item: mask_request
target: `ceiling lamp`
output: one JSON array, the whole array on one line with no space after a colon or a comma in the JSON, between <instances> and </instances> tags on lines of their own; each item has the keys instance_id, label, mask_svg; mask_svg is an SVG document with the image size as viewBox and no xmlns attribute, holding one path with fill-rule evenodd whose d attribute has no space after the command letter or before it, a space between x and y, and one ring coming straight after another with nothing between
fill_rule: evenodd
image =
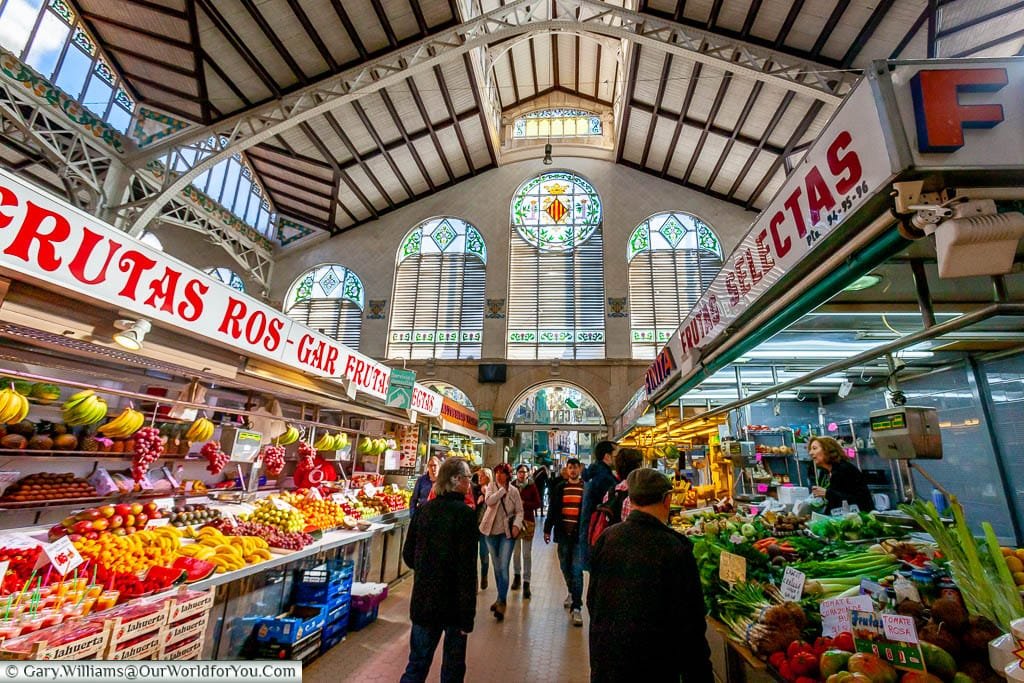
<instances>
[{"instance_id":1,"label":"ceiling lamp","mask_svg":"<svg viewBox=\"0 0 1024 683\"><path fill-rule=\"evenodd\" d=\"M116 320L114 325L119 331L113 335L113 339L116 343L125 348L133 351L137 351L141 349L145 335L151 331L152 327L150 322L144 319L135 320L125 319Z\"/></svg>"},{"instance_id":2,"label":"ceiling lamp","mask_svg":"<svg viewBox=\"0 0 1024 683\"><path fill-rule=\"evenodd\" d=\"M550 142L545 144L544 152L543 165L553 165L552 152L552 145Z\"/></svg>"},{"instance_id":3,"label":"ceiling lamp","mask_svg":"<svg viewBox=\"0 0 1024 683\"><path fill-rule=\"evenodd\" d=\"M882 276L875 274L867 274L858 278L852 283L846 287L845 287L843 291L860 291L868 289L877 285L883 280Z\"/></svg>"}]
</instances>

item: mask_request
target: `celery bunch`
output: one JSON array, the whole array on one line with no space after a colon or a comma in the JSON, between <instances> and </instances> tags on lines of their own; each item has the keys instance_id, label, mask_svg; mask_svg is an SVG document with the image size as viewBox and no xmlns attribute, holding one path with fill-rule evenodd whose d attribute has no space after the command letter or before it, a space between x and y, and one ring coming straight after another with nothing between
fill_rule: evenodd
<instances>
[{"instance_id":1,"label":"celery bunch","mask_svg":"<svg viewBox=\"0 0 1024 683\"><path fill-rule=\"evenodd\" d=\"M909 505L901 505L900 509L908 514L927 532L932 536L947 559L954 579L963 597L969 613L988 618L1006 632L1010 632L1010 622L1024 616L1021 597L1010 573L991 525L986 521L982 525L985 536L984 543L980 546L966 524L962 507L953 496L950 504L955 522L951 528L946 527L933 504L917 500Z\"/></svg>"}]
</instances>

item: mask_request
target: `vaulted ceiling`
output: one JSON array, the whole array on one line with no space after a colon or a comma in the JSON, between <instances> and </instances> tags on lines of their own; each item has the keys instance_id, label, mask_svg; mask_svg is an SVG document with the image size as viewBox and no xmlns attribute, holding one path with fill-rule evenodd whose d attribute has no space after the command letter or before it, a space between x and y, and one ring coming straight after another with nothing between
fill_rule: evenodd
<instances>
[{"instance_id":1,"label":"vaulted ceiling","mask_svg":"<svg viewBox=\"0 0 1024 683\"><path fill-rule=\"evenodd\" d=\"M581 7L548 0L531 9L538 29L446 57L438 63L287 128L243 151L278 214L332 234L364 224L391 210L502 163L501 113L522 109L539 96L561 92L613 114L615 142L612 160L754 210L764 206L802 151L825 125L841 97L811 91L812 83L848 80L873 59L1015 55L1024 49L1024 3L1000 0L645 0L603 4L628 9L604 33L557 22ZM77 9L143 104L195 123L184 135L216 134L217 124L255 110L450 29L506 4L501 0L76 0ZM621 26L668 21L698 38L686 52L614 34ZM795 62L803 70L798 78L762 78L746 69L751 53L768 62Z\"/></svg>"}]
</instances>

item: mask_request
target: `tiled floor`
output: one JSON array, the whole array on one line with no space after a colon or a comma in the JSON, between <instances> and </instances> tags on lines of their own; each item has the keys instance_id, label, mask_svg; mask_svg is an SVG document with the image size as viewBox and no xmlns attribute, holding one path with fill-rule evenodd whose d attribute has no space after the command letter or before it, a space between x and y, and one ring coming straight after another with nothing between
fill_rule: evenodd
<instances>
[{"instance_id":1,"label":"tiled floor","mask_svg":"<svg viewBox=\"0 0 1024 683\"><path fill-rule=\"evenodd\" d=\"M490 683L554 681L572 683L589 681L587 626L576 628L571 625L568 611L561 606L567 592L558 565L555 544L545 546L541 533L534 538L532 600L523 601L520 591L510 592L505 622L499 623L490 615L489 608L496 596L491 574L489 590L478 592L475 628L468 641L467 681L486 681ZM397 683L407 663L410 627L409 608L412 580L408 578L393 588L381 606L379 620L362 630L349 635L347 639L310 665L304 673L304 683L336 683L348 681L385 681ZM428 681L438 681L441 657L439 644Z\"/></svg>"}]
</instances>

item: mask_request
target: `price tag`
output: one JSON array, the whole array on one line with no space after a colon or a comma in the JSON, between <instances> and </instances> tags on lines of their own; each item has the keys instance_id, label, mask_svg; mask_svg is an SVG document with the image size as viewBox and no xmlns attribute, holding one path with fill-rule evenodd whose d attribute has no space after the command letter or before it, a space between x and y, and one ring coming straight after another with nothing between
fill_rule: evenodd
<instances>
[{"instance_id":1,"label":"price tag","mask_svg":"<svg viewBox=\"0 0 1024 683\"><path fill-rule=\"evenodd\" d=\"M228 511L222 511L221 517L229 522L232 526L236 526L238 524L237 520L234 515L234 514Z\"/></svg>"},{"instance_id":2,"label":"price tag","mask_svg":"<svg viewBox=\"0 0 1024 683\"><path fill-rule=\"evenodd\" d=\"M913 618L905 615L891 614L878 614L872 611L852 610L851 616L856 652L870 653L889 663L896 668L911 671L925 671L925 665Z\"/></svg>"},{"instance_id":3,"label":"price tag","mask_svg":"<svg viewBox=\"0 0 1024 683\"><path fill-rule=\"evenodd\" d=\"M273 506L277 509L283 511L290 511L295 509L294 507L282 499L277 497L272 497L270 499Z\"/></svg>"},{"instance_id":4,"label":"price tag","mask_svg":"<svg viewBox=\"0 0 1024 683\"><path fill-rule=\"evenodd\" d=\"M872 607L871 597L866 595L860 595L855 597L845 598L835 598L822 601L820 605L820 613L822 617L822 628L823 636L828 637L834 636L840 633L852 631L851 610L871 611Z\"/></svg>"},{"instance_id":5,"label":"price tag","mask_svg":"<svg viewBox=\"0 0 1024 683\"><path fill-rule=\"evenodd\" d=\"M720 554L720 568L719 573L720 579L730 584L744 582L746 578L746 558L724 551Z\"/></svg>"},{"instance_id":6,"label":"price tag","mask_svg":"<svg viewBox=\"0 0 1024 683\"><path fill-rule=\"evenodd\" d=\"M74 546L69 537L66 536L51 544L43 546L43 553L53 566L54 569L62 576L73 570L84 562L82 557Z\"/></svg>"},{"instance_id":7,"label":"price tag","mask_svg":"<svg viewBox=\"0 0 1024 683\"><path fill-rule=\"evenodd\" d=\"M785 569L780 590L784 600L796 602L801 599L806 578L804 573L788 565Z\"/></svg>"},{"instance_id":8,"label":"price tag","mask_svg":"<svg viewBox=\"0 0 1024 683\"><path fill-rule=\"evenodd\" d=\"M147 528L154 528L169 525L170 521L169 517L161 517L161 518L149 520Z\"/></svg>"},{"instance_id":9,"label":"price tag","mask_svg":"<svg viewBox=\"0 0 1024 683\"><path fill-rule=\"evenodd\" d=\"M174 506L174 502L173 498L158 498L153 501L156 505L158 510L173 510Z\"/></svg>"},{"instance_id":10,"label":"price tag","mask_svg":"<svg viewBox=\"0 0 1024 683\"><path fill-rule=\"evenodd\" d=\"M319 488L311 488L309 491L308 497L317 500L323 500L323 496L320 492Z\"/></svg>"}]
</instances>

